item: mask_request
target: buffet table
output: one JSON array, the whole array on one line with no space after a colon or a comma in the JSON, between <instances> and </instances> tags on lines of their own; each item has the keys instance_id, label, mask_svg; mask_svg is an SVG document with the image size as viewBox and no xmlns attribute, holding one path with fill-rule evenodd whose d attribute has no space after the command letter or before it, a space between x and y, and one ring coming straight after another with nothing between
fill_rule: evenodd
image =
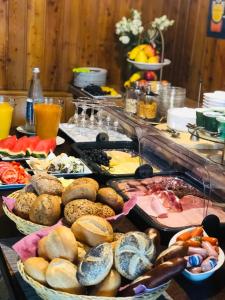
<instances>
[{"instance_id":1,"label":"buffet table","mask_svg":"<svg viewBox=\"0 0 225 300\"><path fill-rule=\"evenodd\" d=\"M10 295L8 299L22 299L37 300L39 299L31 287L24 283L17 271L15 265L17 258L13 250L9 248L14 242L22 237L16 228L14 223L13 223L3 214L2 207L0 213L0 244L2 252L0 255L0 266L2 274L7 285L8 291ZM167 290L159 299L163 300L168 299L180 300L191 299L225 299L225 287L224 283L225 271L225 266L223 266L209 279L196 284L188 280L181 275L174 279ZM140 230L144 230L148 227L143 220L141 220L140 216L135 215L135 213L131 213L128 218L125 218L116 225L120 231L125 232L138 229ZM60 131L60 135L66 140L64 144L56 148L56 154L64 152L70 155L71 151L71 146L72 140ZM13 191L8 190L0 192L1 196L6 195ZM166 241L170 238L169 234L162 247L167 246ZM221 246L225 251L225 243Z\"/></svg>"}]
</instances>

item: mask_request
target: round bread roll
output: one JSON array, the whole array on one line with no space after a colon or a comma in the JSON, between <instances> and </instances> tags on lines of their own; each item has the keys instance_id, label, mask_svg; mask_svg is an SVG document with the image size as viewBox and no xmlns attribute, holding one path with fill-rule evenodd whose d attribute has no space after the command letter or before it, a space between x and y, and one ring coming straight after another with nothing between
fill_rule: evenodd
<instances>
[{"instance_id":1,"label":"round bread roll","mask_svg":"<svg viewBox=\"0 0 225 300\"><path fill-rule=\"evenodd\" d=\"M77 258L77 243L73 233L72 233L71 229L64 226L59 226L49 233L45 242L45 248L47 256L50 260L54 259L55 258L64 258L72 262L76 260Z\"/></svg>"},{"instance_id":2,"label":"round bread roll","mask_svg":"<svg viewBox=\"0 0 225 300\"><path fill-rule=\"evenodd\" d=\"M83 242L88 245L93 247L105 242L112 242L113 238L113 231L112 227L110 223L104 219L97 216L87 215L81 217L76 221L72 225L71 229L75 236L77 240Z\"/></svg>"},{"instance_id":3,"label":"round bread roll","mask_svg":"<svg viewBox=\"0 0 225 300\"><path fill-rule=\"evenodd\" d=\"M99 188L97 195L97 200L108 205L113 208L116 212L121 212L123 208L124 202L122 198L113 188L109 187L104 187L100 189Z\"/></svg>"},{"instance_id":4,"label":"round bread roll","mask_svg":"<svg viewBox=\"0 0 225 300\"><path fill-rule=\"evenodd\" d=\"M60 197L46 194L41 194L43 195L38 196L31 207L29 214L29 217L32 222L43 225L49 226L53 225L59 220L61 213L61 199Z\"/></svg>"},{"instance_id":5,"label":"round bread roll","mask_svg":"<svg viewBox=\"0 0 225 300\"><path fill-rule=\"evenodd\" d=\"M80 262L84 257L86 254L90 249L90 247L78 241L77 240L78 250L78 255L77 260L79 264Z\"/></svg>"},{"instance_id":6,"label":"round bread roll","mask_svg":"<svg viewBox=\"0 0 225 300\"><path fill-rule=\"evenodd\" d=\"M47 174L37 174L32 176L30 182L32 186L33 186L38 195L45 194L53 195L57 195L61 196L63 189L62 183L61 183L59 179L53 176L46 173Z\"/></svg>"},{"instance_id":7,"label":"round bread roll","mask_svg":"<svg viewBox=\"0 0 225 300\"><path fill-rule=\"evenodd\" d=\"M38 243L38 247L37 250L38 256L43 258L47 260L49 259L48 254L47 256L46 245L47 236L46 236L42 238L41 238Z\"/></svg>"},{"instance_id":8,"label":"round bread roll","mask_svg":"<svg viewBox=\"0 0 225 300\"><path fill-rule=\"evenodd\" d=\"M64 215L66 220L68 224L72 225L78 218L84 215L96 215L97 213L97 211L95 205L94 206L95 203L89 200L85 199L78 199L80 200L75 200L71 201L65 205L64 211Z\"/></svg>"},{"instance_id":9,"label":"round bread roll","mask_svg":"<svg viewBox=\"0 0 225 300\"><path fill-rule=\"evenodd\" d=\"M14 209L15 214L24 219L29 219L29 214L31 207L36 199L37 197L37 195L31 192L21 192L16 200L15 204Z\"/></svg>"},{"instance_id":10,"label":"round bread roll","mask_svg":"<svg viewBox=\"0 0 225 300\"><path fill-rule=\"evenodd\" d=\"M101 208L98 213L98 217L99 216L103 218L107 218L105 219L115 216L115 211L110 207L107 205L103 205L105 204L98 203L101 204Z\"/></svg>"},{"instance_id":11,"label":"round bread roll","mask_svg":"<svg viewBox=\"0 0 225 300\"><path fill-rule=\"evenodd\" d=\"M78 267L77 276L77 278L80 284L84 286L88 286L95 285L99 283L107 276L111 269L113 262L113 253L111 245L108 243L104 243L92 248L91 248L89 252L88 252L80 263Z\"/></svg>"},{"instance_id":12,"label":"round bread roll","mask_svg":"<svg viewBox=\"0 0 225 300\"><path fill-rule=\"evenodd\" d=\"M73 184L73 185L88 184L92 184L95 188L97 192L99 188L99 185L97 181L91 178L87 177L82 177L84 178L80 178L74 179Z\"/></svg>"},{"instance_id":13,"label":"round bread roll","mask_svg":"<svg viewBox=\"0 0 225 300\"><path fill-rule=\"evenodd\" d=\"M112 269L104 280L97 285L95 286L91 289L89 294L93 296L111 297L115 297L119 288L121 284L121 277L119 273L116 270Z\"/></svg>"},{"instance_id":14,"label":"round bread roll","mask_svg":"<svg viewBox=\"0 0 225 300\"><path fill-rule=\"evenodd\" d=\"M43 284L45 284L47 283L46 278L46 271L48 267L49 264L44 258L40 257L30 257L32 258L28 258L25 262L24 260L24 269L27 274L32 278Z\"/></svg>"},{"instance_id":15,"label":"round bread roll","mask_svg":"<svg viewBox=\"0 0 225 300\"><path fill-rule=\"evenodd\" d=\"M65 189L62 194L62 203L65 205L71 201L71 200L80 199L86 199L95 202L96 198L96 189L94 185L89 183L83 184L74 184L74 182L73 182L66 188Z\"/></svg>"},{"instance_id":16,"label":"round bread roll","mask_svg":"<svg viewBox=\"0 0 225 300\"><path fill-rule=\"evenodd\" d=\"M55 258L50 262L46 272L46 278L47 282L50 286L56 290L70 293L75 294L82 294L84 293L84 289L79 283L76 278L77 268L74 264L67 260L59 258Z\"/></svg>"},{"instance_id":17,"label":"round bread roll","mask_svg":"<svg viewBox=\"0 0 225 300\"><path fill-rule=\"evenodd\" d=\"M66 204L64 211L65 221L66 219L67 224L72 225L76 220L82 216L87 215L96 215L105 218L111 217L115 215L115 212L108 206L101 203L95 203L86 199L79 199L77 200L73 200Z\"/></svg>"},{"instance_id":18,"label":"round bread roll","mask_svg":"<svg viewBox=\"0 0 225 300\"><path fill-rule=\"evenodd\" d=\"M115 249L115 268L121 275L130 280L134 280L135 279L146 271L150 269L152 266L153 259L155 255L155 247L153 241L149 239L145 233L139 232L129 232L119 239L116 244Z\"/></svg>"}]
</instances>

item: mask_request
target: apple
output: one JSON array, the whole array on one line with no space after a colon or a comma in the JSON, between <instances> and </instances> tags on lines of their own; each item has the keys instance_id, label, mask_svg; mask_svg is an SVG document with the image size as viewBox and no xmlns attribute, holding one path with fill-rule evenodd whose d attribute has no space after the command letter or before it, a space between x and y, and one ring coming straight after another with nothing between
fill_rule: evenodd
<instances>
[{"instance_id":1,"label":"apple","mask_svg":"<svg viewBox=\"0 0 225 300\"><path fill-rule=\"evenodd\" d=\"M153 46L149 45L146 45L144 49L145 55L149 58L156 55L155 47L154 49Z\"/></svg>"},{"instance_id":2,"label":"apple","mask_svg":"<svg viewBox=\"0 0 225 300\"><path fill-rule=\"evenodd\" d=\"M145 80L150 81L157 80L157 76L155 72L151 71L146 71L144 74L144 78Z\"/></svg>"}]
</instances>

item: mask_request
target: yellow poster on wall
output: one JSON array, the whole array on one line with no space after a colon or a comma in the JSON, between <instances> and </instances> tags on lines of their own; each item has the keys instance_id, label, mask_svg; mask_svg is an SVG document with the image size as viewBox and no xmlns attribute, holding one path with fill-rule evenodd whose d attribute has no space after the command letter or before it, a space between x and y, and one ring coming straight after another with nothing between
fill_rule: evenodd
<instances>
[{"instance_id":1,"label":"yellow poster on wall","mask_svg":"<svg viewBox=\"0 0 225 300\"><path fill-rule=\"evenodd\" d=\"M225 0L210 0L209 12L208 21L208 36L225 39Z\"/></svg>"}]
</instances>

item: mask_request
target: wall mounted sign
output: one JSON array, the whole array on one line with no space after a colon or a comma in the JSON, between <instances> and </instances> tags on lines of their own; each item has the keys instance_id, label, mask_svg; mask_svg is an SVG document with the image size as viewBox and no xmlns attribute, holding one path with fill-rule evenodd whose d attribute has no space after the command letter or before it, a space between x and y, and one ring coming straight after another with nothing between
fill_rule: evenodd
<instances>
[{"instance_id":1,"label":"wall mounted sign","mask_svg":"<svg viewBox=\"0 0 225 300\"><path fill-rule=\"evenodd\" d=\"M208 24L207 35L211 37L223 39L225 39L225 0L210 0L209 10L208 19Z\"/></svg>"}]
</instances>

